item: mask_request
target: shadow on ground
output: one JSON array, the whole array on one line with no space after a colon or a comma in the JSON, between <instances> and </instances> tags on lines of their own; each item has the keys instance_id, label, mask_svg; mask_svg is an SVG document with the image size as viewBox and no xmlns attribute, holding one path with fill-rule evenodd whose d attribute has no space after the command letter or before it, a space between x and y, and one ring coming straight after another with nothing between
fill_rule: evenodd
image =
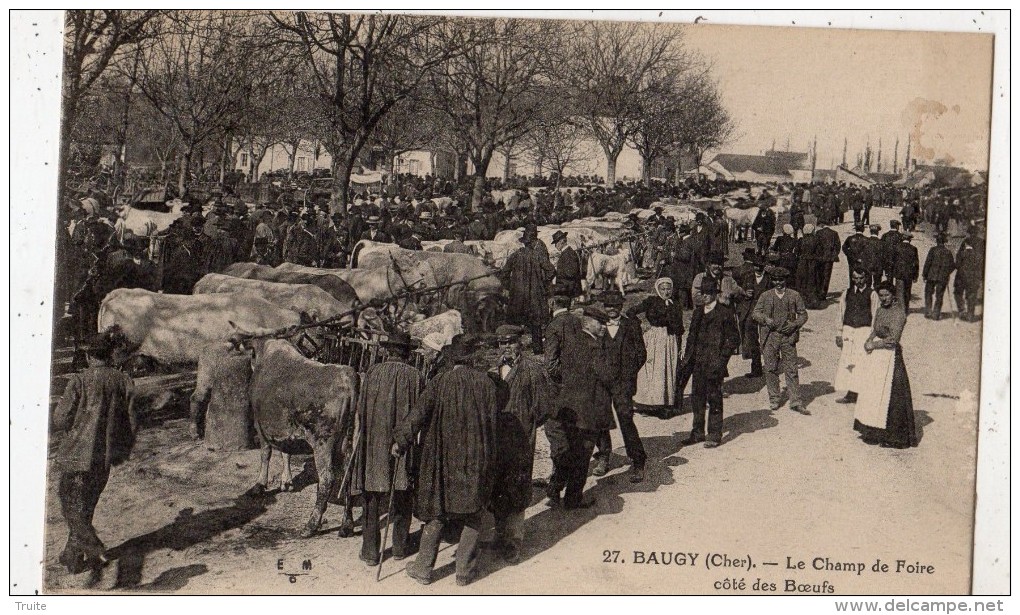
<instances>
[{"instance_id":1,"label":"shadow on ground","mask_svg":"<svg viewBox=\"0 0 1020 615\"><path fill-rule=\"evenodd\" d=\"M266 512L267 508L275 502L275 496L270 494L261 497L242 495L236 498L233 505L214 509L195 514L192 508L184 508L172 523L152 532L131 539L109 550L108 555L117 564L117 578L114 588L142 590L162 591L164 585L170 590L182 588L190 578L207 572L205 565L183 567L164 572L151 583L140 585L146 555L161 549L182 550L208 540L217 534L246 525Z\"/></svg>"}]
</instances>

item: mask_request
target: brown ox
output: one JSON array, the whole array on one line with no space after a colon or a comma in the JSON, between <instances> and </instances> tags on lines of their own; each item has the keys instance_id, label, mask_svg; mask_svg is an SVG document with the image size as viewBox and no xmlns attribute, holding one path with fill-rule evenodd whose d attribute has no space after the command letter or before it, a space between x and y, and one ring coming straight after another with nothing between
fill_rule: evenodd
<instances>
[{"instance_id":1,"label":"brown ox","mask_svg":"<svg viewBox=\"0 0 1020 615\"><path fill-rule=\"evenodd\" d=\"M312 454L318 479L315 508L302 533L301 537L310 537L318 531L329 500L338 487L344 487L345 469L353 449L348 441L354 427L354 407L358 396L359 381L357 372L350 366L321 364L306 358L288 341L273 339L249 339L242 344L251 351L253 369L249 391L256 431L263 443L258 483L248 492L253 495L264 493L268 483L269 462L274 449L285 453L285 474L289 474L289 454ZM341 535L349 535L352 525L348 504L345 508L341 528Z\"/></svg>"}]
</instances>

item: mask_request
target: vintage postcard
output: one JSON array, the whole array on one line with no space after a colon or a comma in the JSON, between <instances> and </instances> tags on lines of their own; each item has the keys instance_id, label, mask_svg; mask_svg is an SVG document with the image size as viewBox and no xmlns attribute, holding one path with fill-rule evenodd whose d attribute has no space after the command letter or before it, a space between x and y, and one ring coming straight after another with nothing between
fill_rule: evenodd
<instances>
[{"instance_id":1,"label":"vintage postcard","mask_svg":"<svg viewBox=\"0 0 1020 615\"><path fill-rule=\"evenodd\" d=\"M21 71L26 92L43 81L60 99L12 113L15 131L49 130L46 170L30 155L12 167L12 325L51 341L32 381L12 375L11 434L35 428L44 444L23 460L11 446L12 514L39 527L39 544L12 536L12 594L646 594L744 596L960 595L1005 592L1007 586L975 582L976 544L991 545L1008 536L1008 513L976 526L975 504L1009 484L979 481L978 446L1008 438L1009 420L989 424L992 401L1009 415L1004 341L986 343L1008 327L1004 301L1007 162L992 155L993 99L1009 93L992 80L1001 63L992 16L960 14L952 28L894 19L825 22L808 13L777 26L774 15L526 13L497 15L257 10L76 9L12 16L12 38L56 37L60 61L33 48L39 68ZM43 191L28 202L43 222L23 225L15 200L21 167L43 173ZM27 263L28 243L53 254Z\"/></svg>"}]
</instances>

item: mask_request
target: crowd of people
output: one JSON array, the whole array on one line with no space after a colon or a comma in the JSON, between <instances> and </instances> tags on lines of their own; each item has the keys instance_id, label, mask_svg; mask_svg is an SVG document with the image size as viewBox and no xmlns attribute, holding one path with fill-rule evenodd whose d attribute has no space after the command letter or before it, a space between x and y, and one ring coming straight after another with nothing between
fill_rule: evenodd
<instances>
[{"instance_id":1,"label":"crowd of people","mask_svg":"<svg viewBox=\"0 0 1020 615\"><path fill-rule=\"evenodd\" d=\"M797 343L811 311L828 303L832 266L843 255L850 271L851 287L839 294L840 328L834 339L841 350L833 385L846 393L840 403L855 403L855 427L865 442L898 448L917 446L910 386L900 341L909 313L912 283L925 277L925 316L938 321L950 274L956 270L954 293L963 318L972 318L981 293L984 245L978 225L972 225L954 257L935 214L936 244L920 268L907 219L915 207L924 212L921 196L906 194L900 217L884 235L869 219L865 200L857 210L857 188L836 186L792 190L791 222L779 225L771 208L775 193L758 196L754 245L743 249L739 266L726 270L730 226L719 213L700 213L691 224L678 224L659 209L645 219L629 219L644 238L639 259L652 280L651 295L627 307L626 297L612 290L582 302L579 257L556 236L560 257L555 267L536 231L538 224L609 211L621 198L628 208L648 189L641 187L561 193L540 192L507 208L488 203L474 213L458 206L414 206L400 196L352 206L347 216L332 216L326 206L274 211L215 204L211 211L190 210L172 226L161 247L161 267L148 261L149 239L116 236L95 203L86 202L71 234L75 246L94 257L91 276L96 298L111 284L141 284L167 292L189 292L196 279L238 260L347 267L347 250L356 240L392 241L407 246L428 238L491 238L499 229L525 227L521 248L511 255L501 273L508 298L508 320L492 341L500 348L495 366L486 362L485 340L469 334L457 335L422 371L411 365L412 342L406 334L394 333L384 342L387 358L364 373L357 409L361 433L355 486L364 496L363 562L377 566L386 546L380 543L380 518L388 505L396 560L415 554L409 534L412 516L424 523L416 558L406 573L423 585L431 582L441 539L459 532L455 581L467 585L477 577L486 514L495 517L495 549L509 563L520 561L527 538L524 513L531 503L537 428L544 427L554 468L543 484L549 505L568 511L596 504L583 490L589 474L601 476L610 471L611 431L619 427L630 464L629 481L644 482L647 457L633 417L635 410L680 414L688 382L694 424L683 445L723 446L723 387L733 355L750 360L749 378L764 378L772 413L786 402L794 413L811 414L799 392ZM89 333L88 368L73 377L55 413L54 428L69 432L58 454L61 502L71 535L60 559L72 572L103 565L106 555L92 525L92 515L112 466L127 458L133 431L130 379L109 366L113 351L107 335ZM856 232L842 243L830 227L852 210ZM815 223L794 224L795 209ZM710 183L703 193L729 188ZM689 196L689 187L670 189Z\"/></svg>"}]
</instances>

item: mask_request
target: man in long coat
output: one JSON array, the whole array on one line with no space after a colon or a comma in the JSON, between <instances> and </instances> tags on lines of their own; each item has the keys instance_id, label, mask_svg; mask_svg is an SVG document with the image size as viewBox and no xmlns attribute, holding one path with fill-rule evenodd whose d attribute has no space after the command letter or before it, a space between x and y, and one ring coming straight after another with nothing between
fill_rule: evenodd
<instances>
[{"instance_id":1,"label":"man in long coat","mask_svg":"<svg viewBox=\"0 0 1020 615\"><path fill-rule=\"evenodd\" d=\"M552 300L552 318L545 329L544 357L546 367L554 383L558 385L562 382L561 365L563 353L569 339L581 333L581 323L577 316L570 312L571 298L565 288L557 284L554 288L555 295Z\"/></svg>"},{"instance_id":2,"label":"man in long coat","mask_svg":"<svg viewBox=\"0 0 1020 615\"><path fill-rule=\"evenodd\" d=\"M532 477L534 463L536 430L550 417L554 403L554 387L544 366L523 354L522 328L504 324L496 332L502 352L497 372L500 407L496 415L496 449L491 507L495 518L496 540L505 559L512 564L519 561L524 535L524 513L531 503Z\"/></svg>"},{"instance_id":3,"label":"man in long coat","mask_svg":"<svg viewBox=\"0 0 1020 615\"><path fill-rule=\"evenodd\" d=\"M441 373L428 383L407 420L400 423L395 431L393 451L398 456L408 451L416 435L421 434L421 460L415 490L414 514L425 524L416 561L407 567L407 574L422 584L430 583L444 527L451 524L463 525L456 557L456 580L459 585L466 585L473 581L477 571L478 541L484 510L490 499L495 448L494 429L497 398L495 385L485 373L469 366L473 352L470 341L453 342L446 350L453 367Z\"/></svg>"},{"instance_id":4,"label":"man in long coat","mask_svg":"<svg viewBox=\"0 0 1020 615\"><path fill-rule=\"evenodd\" d=\"M815 271L817 262L818 242L817 238L814 234L814 225L807 224L802 227L803 235L799 240L798 246L799 254L797 269L794 276L795 280L794 286L801 294L805 301L806 306L810 309L817 309L817 290L815 286L817 278Z\"/></svg>"},{"instance_id":5,"label":"man in long coat","mask_svg":"<svg viewBox=\"0 0 1020 615\"><path fill-rule=\"evenodd\" d=\"M895 258L892 274L898 296L905 313L909 315L909 308L912 284L918 280L920 266L918 249L910 243L913 237L911 233L902 233L902 240L893 247Z\"/></svg>"},{"instance_id":6,"label":"man in long coat","mask_svg":"<svg viewBox=\"0 0 1020 615\"><path fill-rule=\"evenodd\" d=\"M525 244L509 257L502 271L504 286L509 290L509 299L507 309L507 320L512 324L528 326L532 336L532 349L537 354L542 353L542 329L550 320L548 307L549 287L555 274L555 269L550 261L544 245L537 237L537 229L530 224L525 230L522 240Z\"/></svg>"},{"instance_id":7,"label":"man in long coat","mask_svg":"<svg viewBox=\"0 0 1020 615\"><path fill-rule=\"evenodd\" d=\"M554 469L546 492L553 504L560 503L560 492L566 489L562 503L565 509L587 508L593 505L595 501L582 499L582 495L594 446L600 432L615 428L612 407L611 386L616 377L605 358L601 340L608 317L604 311L596 307L587 307L584 312L581 333L568 339L561 359L562 385L557 402L555 418L547 422L546 431L550 441Z\"/></svg>"},{"instance_id":8,"label":"man in long coat","mask_svg":"<svg viewBox=\"0 0 1020 615\"><path fill-rule=\"evenodd\" d=\"M876 288L883 278L884 254L884 247L882 241L879 237L880 227L872 224L869 228L870 234L865 241L861 243L860 258L862 267L869 275L869 284L872 288Z\"/></svg>"},{"instance_id":9,"label":"man in long coat","mask_svg":"<svg viewBox=\"0 0 1020 615\"><path fill-rule=\"evenodd\" d=\"M380 514L389 508L388 493L393 488L393 508L388 514L393 525L393 559L402 559L410 553L408 538L412 512L411 469L414 450L409 450L396 461L390 455L396 426L407 421L419 397L424 381L418 370L408 363L411 347L410 337L404 332L390 335L383 344L388 354L387 360L370 367L364 377L357 407L358 424L361 434L361 447L355 452L357 461L353 484L354 488L363 492L365 507L363 537L360 559L370 566L378 565L380 555Z\"/></svg>"},{"instance_id":10,"label":"man in long coat","mask_svg":"<svg viewBox=\"0 0 1020 615\"><path fill-rule=\"evenodd\" d=\"M757 248L759 255L766 255L776 228L776 215L768 206L768 202L764 200L759 202L759 211L753 222L751 227L755 234Z\"/></svg>"},{"instance_id":11,"label":"man in long coat","mask_svg":"<svg viewBox=\"0 0 1020 615\"><path fill-rule=\"evenodd\" d=\"M846 238L842 245L842 252L846 256L848 268L848 277L852 276L854 270L860 270L867 271L863 264L864 260L863 256L865 245L868 240L863 233L865 228L861 225L854 227L854 233Z\"/></svg>"},{"instance_id":12,"label":"man in long coat","mask_svg":"<svg viewBox=\"0 0 1020 615\"><path fill-rule=\"evenodd\" d=\"M956 255L956 272L953 291L959 319L973 322L976 312L976 303L980 298L984 267L984 254L983 247L979 250L980 243L974 242L968 237L961 245Z\"/></svg>"}]
</instances>

